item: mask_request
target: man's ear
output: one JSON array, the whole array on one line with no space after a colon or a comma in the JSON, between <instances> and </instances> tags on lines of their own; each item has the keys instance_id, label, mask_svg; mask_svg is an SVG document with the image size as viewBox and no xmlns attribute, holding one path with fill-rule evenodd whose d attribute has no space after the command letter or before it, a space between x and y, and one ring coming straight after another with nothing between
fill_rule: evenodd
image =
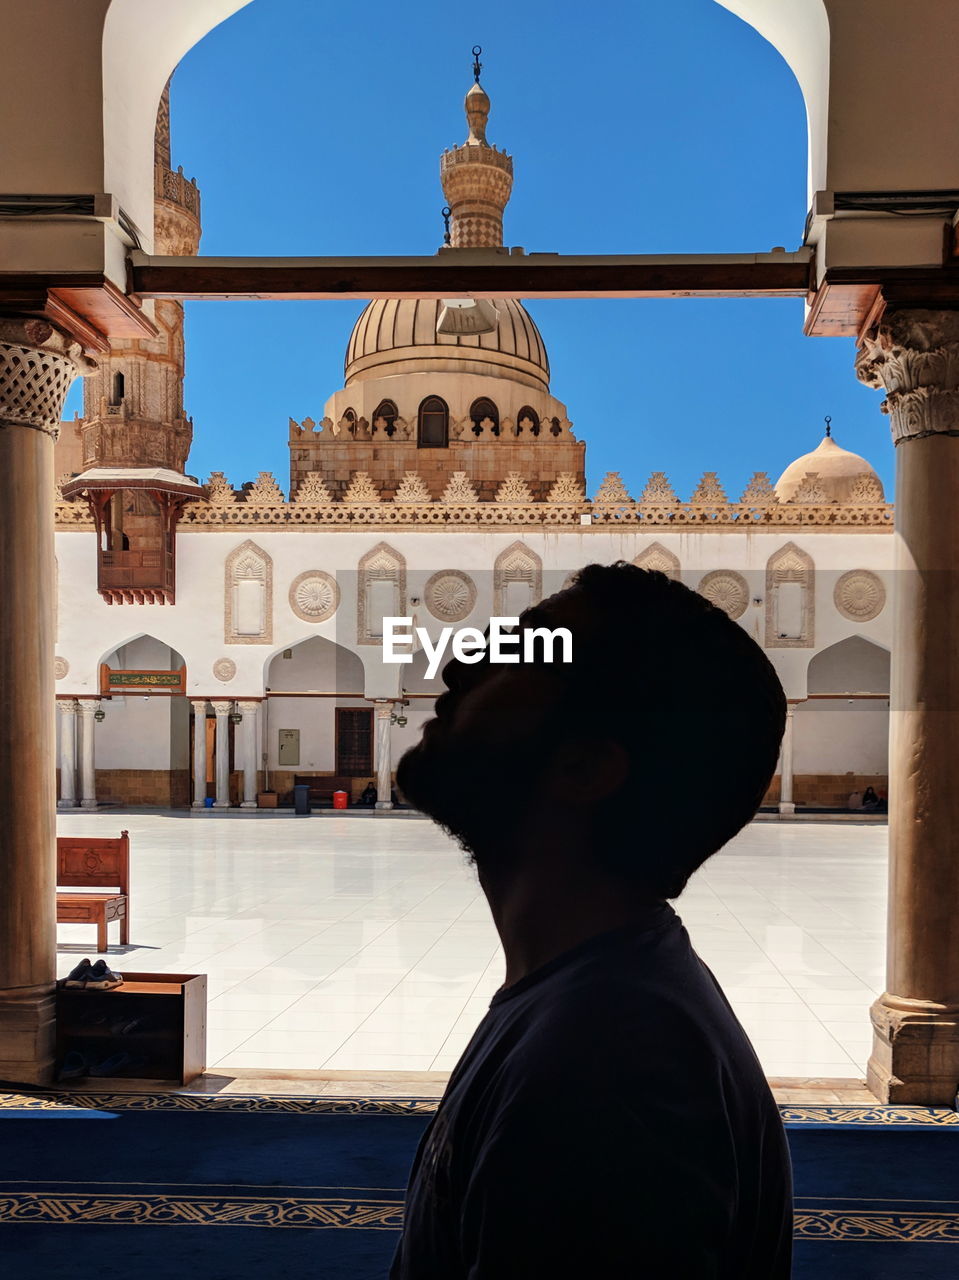
<instances>
[{"instance_id":1,"label":"man's ear","mask_svg":"<svg viewBox=\"0 0 959 1280\"><path fill-rule=\"evenodd\" d=\"M624 784L629 776L631 763L628 753L622 745L610 739L602 738L566 744L558 751L553 776L565 802L590 807L616 793Z\"/></svg>"}]
</instances>

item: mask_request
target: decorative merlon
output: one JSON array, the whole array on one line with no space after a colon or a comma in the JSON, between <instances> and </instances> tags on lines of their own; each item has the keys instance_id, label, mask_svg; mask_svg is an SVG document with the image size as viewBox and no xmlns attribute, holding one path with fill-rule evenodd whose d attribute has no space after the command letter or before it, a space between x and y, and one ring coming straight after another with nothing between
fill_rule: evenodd
<instances>
[{"instance_id":1,"label":"decorative merlon","mask_svg":"<svg viewBox=\"0 0 959 1280\"><path fill-rule=\"evenodd\" d=\"M519 472L509 472L500 485L495 496L495 502L513 505L526 504L532 502L532 495L528 485Z\"/></svg>"},{"instance_id":2,"label":"decorative merlon","mask_svg":"<svg viewBox=\"0 0 959 1280\"><path fill-rule=\"evenodd\" d=\"M342 501L347 504L378 504L381 500L381 495L367 472L359 471L354 473L349 486L343 496Z\"/></svg>"}]
</instances>

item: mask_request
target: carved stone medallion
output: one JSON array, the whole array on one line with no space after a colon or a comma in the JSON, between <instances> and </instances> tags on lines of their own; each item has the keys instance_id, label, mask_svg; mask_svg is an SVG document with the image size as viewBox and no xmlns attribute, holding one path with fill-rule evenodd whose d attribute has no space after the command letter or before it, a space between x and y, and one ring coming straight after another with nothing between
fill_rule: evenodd
<instances>
[{"instance_id":1,"label":"carved stone medallion","mask_svg":"<svg viewBox=\"0 0 959 1280\"><path fill-rule=\"evenodd\" d=\"M886 599L886 592L882 580L873 572L860 569L846 572L837 581L834 591L834 602L839 613L847 619L859 622L872 620L880 614L884 607Z\"/></svg>"},{"instance_id":2,"label":"carved stone medallion","mask_svg":"<svg viewBox=\"0 0 959 1280\"><path fill-rule=\"evenodd\" d=\"M224 682L228 682L234 678L236 674L236 664L231 658L223 657L214 662L212 669L214 677L219 681Z\"/></svg>"},{"instance_id":3,"label":"carved stone medallion","mask_svg":"<svg viewBox=\"0 0 959 1280\"><path fill-rule=\"evenodd\" d=\"M464 619L473 611L477 593L476 585L468 575L458 570L446 570L435 573L428 581L424 589L424 599L430 613L436 618L444 622L456 622Z\"/></svg>"},{"instance_id":4,"label":"carved stone medallion","mask_svg":"<svg viewBox=\"0 0 959 1280\"><path fill-rule=\"evenodd\" d=\"M749 602L749 588L745 579L737 572L725 570L716 570L706 574L699 583L698 592L712 604L721 609L732 619L738 619L745 611Z\"/></svg>"},{"instance_id":5,"label":"carved stone medallion","mask_svg":"<svg viewBox=\"0 0 959 1280\"><path fill-rule=\"evenodd\" d=\"M335 613L340 601L340 593L337 583L331 575L319 570L309 570L298 575L291 585L289 593L289 603L294 614L302 620L313 623L325 622Z\"/></svg>"},{"instance_id":6,"label":"carved stone medallion","mask_svg":"<svg viewBox=\"0 0 959 1280\"><path fill-rule=\"evenodd\" d=\"M57 656L54 660L54 671L55 679L58 680L65 678L69 671L69 662L64 658Z\"/></svg>"}]
</instances>

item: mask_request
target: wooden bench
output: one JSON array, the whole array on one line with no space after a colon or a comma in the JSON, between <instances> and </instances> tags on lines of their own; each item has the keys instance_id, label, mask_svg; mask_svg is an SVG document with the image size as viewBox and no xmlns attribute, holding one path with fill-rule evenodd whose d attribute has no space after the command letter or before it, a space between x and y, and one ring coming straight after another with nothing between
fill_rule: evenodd
<instances>
[{"instance_id":1,"label":"wooden bench","mask_svg":"<svg viewBox=\"0 0 959 1280\"><path fill-rule=\"evenodd\" d=\"M294 774L294 785L307 785L309 789L309 797L311 802L325 802L332 806L333 792L338 791L345 791L350 799L347 803L352 803L352 777L308 774Z\"/></svg>"},{"instance_id":2,"label":"wooden bench","mask_svg":"<svg viewBox=\"0 0 959 1280\"><path fill-rule=\"evenodd\" d=\"M118 838L57 837L57 923L97 923L97 952L105 952L108 947L108 922L119 919L121 945L129 942L129 834L124 829ZM64 890L74 889L111 888L113 892L108 893L60 891L62 885Z\"/></svg>"}]
</instances>

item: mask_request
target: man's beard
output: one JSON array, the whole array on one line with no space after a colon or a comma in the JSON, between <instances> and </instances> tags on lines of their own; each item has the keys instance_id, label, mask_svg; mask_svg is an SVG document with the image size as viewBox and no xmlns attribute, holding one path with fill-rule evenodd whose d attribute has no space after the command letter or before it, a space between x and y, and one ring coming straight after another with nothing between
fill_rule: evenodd
<instances>
[{"instance_id":1,"label":"man's beard","mask_svg":"<svg viewBox=\"0 0 959 1280\"><path fill-rule=\"evenodd\" d=\"M459 842L481 869L491 867L507 850L529 811L529 794L536 758L529 741L494 747L474 742L467 745L451 743L437 735L431 741L424 739L406 751L398 763L396 781L406 800L441 826Z\"/></svg>"}]
</instances>

